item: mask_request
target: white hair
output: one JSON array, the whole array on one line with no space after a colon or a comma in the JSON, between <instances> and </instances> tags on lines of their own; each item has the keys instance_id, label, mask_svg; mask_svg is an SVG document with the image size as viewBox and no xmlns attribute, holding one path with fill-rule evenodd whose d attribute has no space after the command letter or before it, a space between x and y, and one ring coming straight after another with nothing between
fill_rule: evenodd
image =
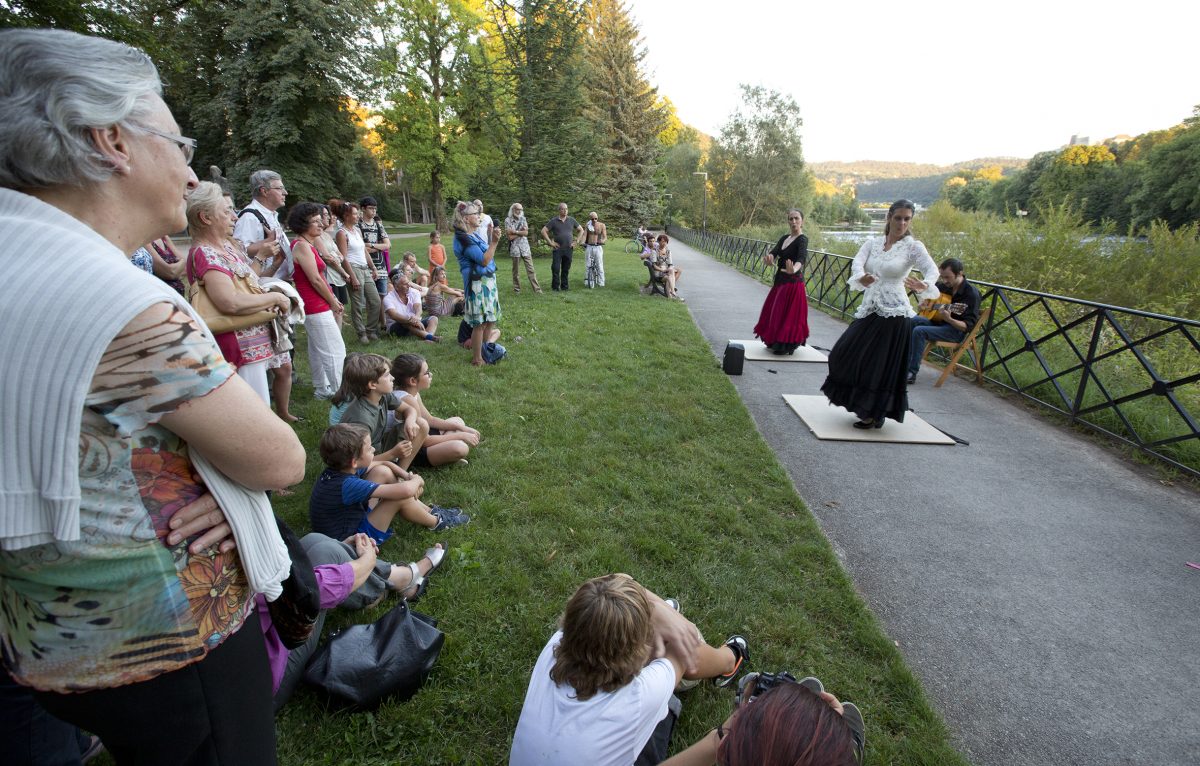
<instances>
[{"instance_id":1,"label":"white hair","mask_svg":"<svg viewBox=\"0 0 1200 766\"><path fill-rule=\"evenodd\" d=\"M41 29L9 29L0 31L0 188L31 189L108 181L114 170L111 161L96 150L90 139L89 130L123 124L135 125L152 114L162 90L157 68L144 52L121 43L61 30Z\"/></svg>"}]
</instances>

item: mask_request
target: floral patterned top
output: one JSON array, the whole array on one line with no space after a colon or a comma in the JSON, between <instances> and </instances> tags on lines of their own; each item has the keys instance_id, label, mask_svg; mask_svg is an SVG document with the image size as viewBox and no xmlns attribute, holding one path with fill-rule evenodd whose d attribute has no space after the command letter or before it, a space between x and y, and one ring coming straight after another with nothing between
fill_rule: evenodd
<instances>
[{"instance_id":1,"label":"floral patterned top","mask_svg":"<svg viewBox=\"0 0 1200 766\"><path fill-rule=\"evenodd\" d=\"M236 552L190 554L187 539L172 547L166 543L169 521L178 510L208 493L190 462L186 443L157 422L185 402L207 395L235 374L188 314L165 302L144 311L113 339L94 375L82 417L78 466L81 486L80 539L0 552L0 646L13 677L36 689L64 693L114 687L144 681L198 661L241 627L254 601Z\"/></svg>"},{"instance_id":2,"label":"floral patterned top","mask_svg":"<svg viewBox=\"0 0 1200 766\"><path fill-rule=\"evenodd\" d=\"M269 325L262 324L214 336L227 361L237 367L268 360L275 355ZM258 277L251 269L246 259L227 241L223 252L206 245L197 245L192 247L188 255L187 271L189 280L194 281L201 280L208 270L213 269L234 278L249 279L252 285L258 285Z\"/></svg>"},{"instance_id":3,"label":"floral patterned top","mask_svg":"<svg viewBox=\"0 0 1200 766\"><path fill-rule=\"evenodd\" d=\"M915 314L903 283L904 279L914 270L920 271L928 289L918 297L932 300L940 295L935 284L938 278L938 270L924 245L910 236L906 236L884 251L884 237L871 238L864 243L853 260L848 284L851 290L864 292L862 302L853 317L862 318L873 313L883 317L910 317ZM866 274L876 277L876 281L865 287L860 280Z\"/></svg>"}]
</instances>

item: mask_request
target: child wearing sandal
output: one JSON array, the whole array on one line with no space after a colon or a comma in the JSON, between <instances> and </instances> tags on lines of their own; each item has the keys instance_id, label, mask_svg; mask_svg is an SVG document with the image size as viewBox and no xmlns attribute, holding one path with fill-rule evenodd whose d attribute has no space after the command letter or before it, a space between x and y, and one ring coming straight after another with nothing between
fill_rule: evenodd
<instances>
[{"instance_id":1,"label":"child wearing sandal","mask_svg":"<svg viewBox=\"0 0 1200 766\"><path fill-rule=\"evenodd\" d=\"M391 537L390 524L397 515L410 522L435 531L440 531L468 523L470 518L459 509L428 506L419 500L424 488L424 481L417 475L409 474L391 463L376 463L369 432L363 425L354 423L341 423L329 428L320 439L319 451L327 467L314 484L310 498L309 518L313 530L339 541L361 531L380 545Z\"/></svg>"},{"instance_id":2,"label":"child wearing sandal","mask_svg":"<svg viewBox=\"0 0 1200 766\"><path fill-rule=\"evenodd\" d=\"M443 561L446 551L442 542L426 549L422 560L401 566L377 559L378 547L375 541L364 533L358 533L341 542L316 532L304 536L300 542L311 564L320 595L321 611L309 641L289 651L284 645L272 622L265 597L259 594L256 600L274 686L274 707L277 712L292 694L319 642L326 610L336 607L355 610L375 606L391 591L412 602L416 602L426 589L426 579Z\"/></svg>"},{"instance_id":3,"label":"child wearing sandal","mask_svg":"<svg viewBox=\"0 0 1200 766\"><path fill-rule=\"evenodd\" d=\"M434 467L454 463L465 464L470 448L479 445L480 433L475 429L466 425L463 419L457 416L446 419L433 416L422 401L421 393L431 387L432 373L426 360L418 354L404 353L394 358L391 364L391 372L398 389L396 393L402 404L410 406L427 425L428 434L413 461L413 465Z\"/></svg>"},{"instance_id":4,"label":"child wearing sandal","mask_svg":"<svg viewBox=\"0 0 1200 766\"><path fill-rule=\"evenodd\" d=\"M543 766L577 764L584 753L592 766L632 766L654 735L653 763L665 757L664 741L656 730L663 724L669 729L679 708L671 705L675 688L685 679L711 678L720 687L733 681L750 657L745 639L735 634L719 647L705 646L694 629L665 602L625 574L610 574L584 582L568 602L557 632L552 636L536 662L512 744L509 766ZM698 639L692 645L673 639L674 628L681 619Z\"/></svg>"}]
</instances>

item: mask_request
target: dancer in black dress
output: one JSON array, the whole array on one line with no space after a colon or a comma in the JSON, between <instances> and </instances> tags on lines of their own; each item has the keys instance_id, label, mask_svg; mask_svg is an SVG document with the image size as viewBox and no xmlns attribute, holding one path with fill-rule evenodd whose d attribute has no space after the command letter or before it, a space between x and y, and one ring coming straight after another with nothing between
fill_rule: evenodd
<instances>
[{"instance_id":1,"label":"dancer in black dress","mask_svg":"<svg viewBox=\"0 0 1200 766\"><path fill-rule=\"evenodd\" d=\"M803 233L803 213L796 208L788 209L789 233L781 238L764 259L768 265L778 264L772 287L763 305L754 333L776 355L789 355L806 342L809 332L807 320L808 309L803 277L807 256L808 237Z\"/></svg>"},{"instance_id":2,"label":"dancer in black dress","mask_svg":"<svg viewBox=\"0 0 1200 766\"><path fill-rule=\"evenodd\" d=\"M882 427L885 417L902 422L907 408L906 371L911 333L907 318L915 314L905 288L917 290L919 298L932 300L938 297L936 282L938 270L923 244L911 237L910 226L916 207L910 200L899 200L890 207L883 237L867 240L853 260L849 288L865 292L854 321L838 340L828 358L829 374L821 389L832 403L844 407L860 418L853 426L861 429ZM922 273L924 282L908 276L914 268Z\"/></svg>"}]
</instances>

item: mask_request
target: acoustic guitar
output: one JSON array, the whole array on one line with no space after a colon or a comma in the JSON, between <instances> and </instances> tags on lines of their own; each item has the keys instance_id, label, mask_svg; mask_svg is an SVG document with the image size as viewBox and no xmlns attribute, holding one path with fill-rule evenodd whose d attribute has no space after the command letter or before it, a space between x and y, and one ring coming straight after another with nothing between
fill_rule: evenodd
<instances>
[{"instance_id":1,"label":"acoustic guitar","mask_svg":"<svg viewBox=\"0 0 1200 766\"><path fill-rule=\"evenodd\" d=\"M937 299L921 301L918 308L918 314L932 321L942 321L940 314L940 309L944 307L952 314L964 312L967 307L966 303L951 303L952 295L945 293L940 293Z\"/></svg>"}]
</instances>

